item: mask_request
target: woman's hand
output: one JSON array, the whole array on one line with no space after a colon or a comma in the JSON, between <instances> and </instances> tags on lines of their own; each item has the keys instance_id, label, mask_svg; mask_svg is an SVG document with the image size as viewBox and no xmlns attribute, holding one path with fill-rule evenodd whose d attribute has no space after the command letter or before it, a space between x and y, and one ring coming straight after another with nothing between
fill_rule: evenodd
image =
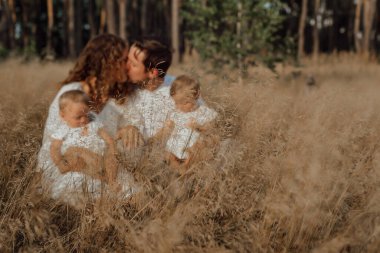
<instances>
[{"instance_id":1,"label":"woman's hand","mask_svg":"<svg viewBox=\"0 0 380 253\"><path fill-rule=\"evenodd\" d=\"M121 139L122 142L124 147L129 151L135 149L144 145L144 140L142 135L136 127L130 125L122 128L118 130L116 137L116 140Z\"/></svg>"},{"instance_id":2,"label":"woman's hand","mask_svg":"<svg viewBox=\"0 0 380 253\"><path fill-rule=\"evenodd\" d=\"M187 127L193 130L197 130L198 125L195 119L193 118L192 117L186 125L186 127Z\"/></svg>"}]
</instances>

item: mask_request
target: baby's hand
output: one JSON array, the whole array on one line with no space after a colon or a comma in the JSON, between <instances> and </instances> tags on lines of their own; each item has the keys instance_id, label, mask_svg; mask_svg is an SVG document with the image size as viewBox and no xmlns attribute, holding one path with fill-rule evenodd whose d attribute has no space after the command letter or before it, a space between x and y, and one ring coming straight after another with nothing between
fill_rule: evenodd
<instances>
[{"instance_id":1,"label":"baby's hand","mask_svg":"<svg viewBox=\"0 0 380 253\"><path fill-rule=\"evenodd\" d=\"M174 122L171 120L167 120L165 123L165 127L168 128L173 128L174 126Z\"/></svg>"},{"instance_id":2,"label":"baby's hand","mask_svg":"<svg viewBox=\"0 0 380 253\"><path fill-rule=\"evenodd\" d=\"M186 125L186 127L188 127L194 130L197 128L197 123L195 119L193 118L192 117Z\"/></svg>"},{"instance_id":3,"label":"baby's hand","mask_svg":"<svg viewBox=\"0 0 380 253\"><path fill-rule=\"evenodd\" d=\"M75 147L69 147L65 153L64 156L71 171L80 171L84 169L87 165L85 161L78 155L80 151Z\"/></svg>"}]
</instances>

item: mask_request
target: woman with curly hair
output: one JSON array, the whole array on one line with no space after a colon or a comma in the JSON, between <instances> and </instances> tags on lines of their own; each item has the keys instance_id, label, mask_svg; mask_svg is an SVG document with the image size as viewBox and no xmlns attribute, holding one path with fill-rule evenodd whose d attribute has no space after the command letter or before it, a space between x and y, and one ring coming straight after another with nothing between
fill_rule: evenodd
<instances>
[{"instance_id":1,"label":"woman with curly hair","mask_svg":"<svg viewBox=\"0 0 380 253\"><path fill-rule=\"evenodd\" d=\"M73 193L83 193L82 189L95 195L99 193L101 182L99 179L85 177L85 174L79 172L84 165L84 161L77 152L78 149L72 149L68 148L63 155L65 163L70 170L61 171L54 163L49 152L52 140L52 134L65 123L60 115L59 104L59 98L64 93L73 90L79 90L84 92L89 99L89 105L93 120L99 120L97 114L102 110L104 106L110 98L118 103L123 103L125 98L130 95L133 91L127 84L126 65L128 52L128 48L125 42L120 38L114 35L104 34L96 37L89 41L79 56L74 67L69 73L68 77L61 83L61 87L50 106L45 126L42 145L41 149L38 156L38 167L42 170L43 182L51 184L52 198L62 197L66 200L72 201L77 199L80 194L70 194ZM108 147L108 152L115 152L114 147Z\"/></svg>"}]
</instances>

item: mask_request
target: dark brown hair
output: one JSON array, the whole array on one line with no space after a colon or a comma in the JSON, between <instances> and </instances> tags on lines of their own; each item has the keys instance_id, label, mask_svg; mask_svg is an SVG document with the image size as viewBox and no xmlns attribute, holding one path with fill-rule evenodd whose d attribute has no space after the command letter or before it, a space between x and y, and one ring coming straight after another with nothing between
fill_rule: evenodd
<instances>
[{"instance_id":1,"label":"dark brown hair","mask_svg":"<svg viewBox=\"0 0 380 253\"><path fill-rule=\"evenodd\" d=\"M96 77L96 81L94 86L89 86L89 95L93 108L99 112L99 109L109 97L117 97L117 94L125 94L124 86L128 86L114 83L115 77L114 78L115 73L120 73L120 71L114 71L119 68L123 68L125 63L123 58L123 54L128 45L121 39L117 36L109 34L102 34L89 41L79 56L73 69L69 73L68 77L61 83L64 85L73 82L87 81L91 78Z\"/></svg>"},{"instance_id":2,"label":"dark brown hair","mask_svg":"<svg viewBox=\"0 0 380 253\"><path fill-rule=\"evenodd\" d=\"M147 72L148 71L154 68L158 70L158 76L162 78L165 76L171 64L172 60L172 53L170 49L165 45L156 39L149 38L145 38L141 40L134 42L132 46L136 47L140 50L145 53L145 58L143 62Z\"/></svg>"},{"instance_id":3,"label":"dark brown hair","mask_svg":"<svg viewBox=\"0 0 380 253\"><path fill-rule=\"evenodd\" d=\"M200 84L198 80L190 77L186 75L181 75L176 78L171 86L170 91L170 95L172 96L179 92L184 91L188 92L189 94L193 96L193 98L198 98L200 94Z\"/></svg>"}]
</instances>

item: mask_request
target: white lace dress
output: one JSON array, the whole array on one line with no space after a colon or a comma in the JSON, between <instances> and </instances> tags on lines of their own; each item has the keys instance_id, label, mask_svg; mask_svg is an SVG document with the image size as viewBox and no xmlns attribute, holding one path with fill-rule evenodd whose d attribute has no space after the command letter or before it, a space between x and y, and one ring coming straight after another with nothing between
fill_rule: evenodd
<instances>
[{"instance_id":1,"label":"white lace dress","mask_svg":"<svg viewBox=\"0 0 380 253\"><path fill-rule=\"evenodd\" d=\"M133 110L130 98L123 104L118 104L114 99L110 99L106 104L103 109L98 116L99 120L105 124L104 128L112 137L116 137L117 130L121 127L125 126L130 125L138 126L140 130L142 130L143 122L142 116L140 114L137 110Z\"/></svg>"},{"instance_id":2,"label":"white lace dress","mask_svg":"<svg viewBox=\"0 0 380 253\"><path fill-rule=\"evenodd\" d=\"M186 148L192 147L196 142L200 136L199 132L187 127L187 124L194 120L198 125L203 125L210 122L216 118L217 114L214 110L204 105L200 105L195 111L185 113L180 111L176 110L171 113L169 117L174 123L174 128L172 133L167 142L166 146L166 150L170 152L180 159L184 159L188 158L188 153L186 152Z\"/></svg>"},{"instance_id":3,"label":"white lace dress","mask_svg":"<svg viewBox=\"0 0 380 253\"><path fill-rule=\"evenodd\" d=\"M138 90L135 96L131 99L130 103L126 107L126 113L136 112L141 116L141 120L133 122L130 124L136 126L141 132L146 140L154 136L159 130L163 128L165 122L168 118L170 112L174 110L174 103L170 95L170 87L162 85L157 89L153 91L144 90ZM125 114L125 118L128 118L128 114Z\"/></svg>"},{"instance_id":4,"label":"white lace dress","mask_svg":"<svg viewBox=\"0 0 380 253\"><path fill-rule=\"evenodd\" d=\"M100 180L95 179L78 172L68 172L64 174L60 173L59 169L55 165L50 156L50 148L52 140L52 137L56 130L61 128L66 124L59 115L59 111L58 98L65 92L71 90L81 90L82 88L81 83L78 82L65 85L60 89L50 106L45 126L42 145L38 155L38 167L42 173L43 177L42 181L44 189L46 186L51 192L52 198L61 198L68 203L75 204L81 201L84 195L88 194L93 197L98 197L100 193L102 184ZM127 197L135 191L130 185L129 175L118 175L118 182L122 184L123 188L123 196ZM103 125L107 126L107 122Z\"/></svg>"},{"instance_id":5,"label":"white lace dress","mask_svg":"<svg viewBox=\"0 0 380 253\"><path fill-rule=\"evenodd\" d=\"M52 134L52 138L54 139L63 141L61 149L62 155L66 152L69 147L78 147L87 149L99 155L103 156L105 152L106 148L106 144L104 140L98 135L98 131L103 128L102 122L101 124L96 118L86 125L86 126L74 128L69 127L67 124L63 124ZM87 128L87 132L85 136L84 134L85 128Z\"/></svg>"}]
</instances>

